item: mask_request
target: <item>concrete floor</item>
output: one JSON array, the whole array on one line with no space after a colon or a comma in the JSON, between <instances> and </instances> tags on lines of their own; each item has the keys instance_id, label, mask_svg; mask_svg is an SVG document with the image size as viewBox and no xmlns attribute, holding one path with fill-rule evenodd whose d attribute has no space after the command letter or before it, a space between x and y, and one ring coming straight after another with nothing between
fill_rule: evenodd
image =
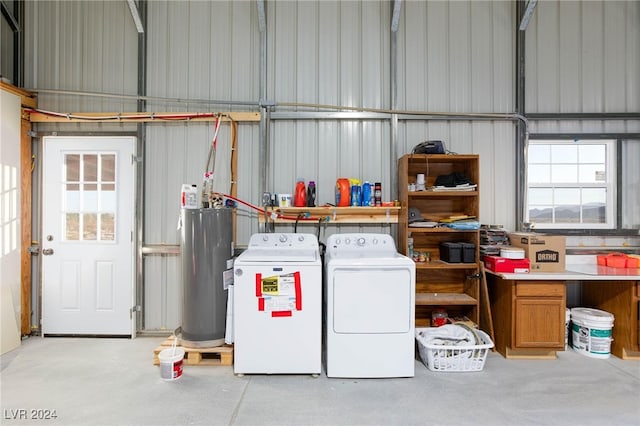
<instances>
[{"instance_id":1,"label":"concrete floor","mask_svg":"<svg viewBox=\"0 0 640 426\"><path fill-rule=\"evenodd\" d=\"M183 378L173 382L162 381L158 366L153 366L153 350L165 339L146 337L132 339L56 338L31 337L23 341L20 348L2 356L1 385L2 424L121 425L388 425L640 425L640 362L611 358L606 360L590 358L572 351L560 352L557 360L508 360L496 353L490 353L483 371L464 373L438 373L430 371L417 360L415 378L393 379L330 379L323 375L319 377L289 375L236 377L229 366L185 366ZM47 421L33 419L32 409L55 410L56 419ZM27 420L14 418L26 414Z\"/></svg>"}]
</instances>

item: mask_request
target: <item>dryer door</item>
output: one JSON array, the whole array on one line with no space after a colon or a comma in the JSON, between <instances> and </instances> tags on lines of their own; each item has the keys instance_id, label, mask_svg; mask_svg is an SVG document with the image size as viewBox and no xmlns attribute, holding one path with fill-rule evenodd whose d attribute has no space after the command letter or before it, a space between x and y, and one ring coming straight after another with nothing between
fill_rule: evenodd
<instances>
[{"instance_id":1,"label":"dryer door","mask_svg":"<svg viewBox=\"0 0 640 426\"><path fill-rule=\"evenodd\" d=\"M414 303L411 271L407 268L358 268L338 267L334 270L333 281L333 328L335 333L356 334L406 333L411 330Z\"/></svg>"}]
</instances>

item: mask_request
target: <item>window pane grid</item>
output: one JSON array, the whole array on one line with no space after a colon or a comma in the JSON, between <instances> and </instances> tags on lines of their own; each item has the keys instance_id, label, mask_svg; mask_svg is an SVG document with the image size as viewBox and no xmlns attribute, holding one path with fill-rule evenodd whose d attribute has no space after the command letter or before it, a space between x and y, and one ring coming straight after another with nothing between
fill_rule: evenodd
<instances>
[{"instance_id":1,"label":"window pane grid","mask_svg":"<svg viewBox=\"0 0 640 426\"><path fill-rule=\"evenodd\" d=\"M64 217L63 222L65 241L84 241L115 242L117 220L116 213L116 153L94 153L73 153L65 154L62 188Z\"/></svg>"},{"instance_id":2,"label":"window pane grid","mask_svg":"<svg viewBox=\"0 0 640 426\"><path fill-rule=\"evenodd\" d=\"M528 217L526 221L545 225L549 227L607 227L612 228L614 216L613 201L613 184L610 177L616 174L611 170L614 166L607 161L607 155L612 155L612 151L615 147L614 141L601 141L582 143L582 141L539 141L530 142L529 151L532 155L528 156L528 202Z\"/></svg>"}]
</instances>

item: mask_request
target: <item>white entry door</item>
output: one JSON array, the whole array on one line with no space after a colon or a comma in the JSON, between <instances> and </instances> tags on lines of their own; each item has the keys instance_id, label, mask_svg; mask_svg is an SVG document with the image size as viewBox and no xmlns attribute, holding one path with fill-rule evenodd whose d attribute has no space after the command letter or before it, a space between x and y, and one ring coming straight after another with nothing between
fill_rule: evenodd
<instances>
[{"instance_id":1,"label":"white entry door","mask_svg":"<svg viewBox=\"0 0 640 426\"><path fill-rule=\"evenodd\" d=\"M133 157L135 141L134 137L44 137L42 224L42 332L46 335L82 334L87 335L135 335L135 316L130 312L135 303L134 266L134 170Z\"/></svg>"}]
</instances>

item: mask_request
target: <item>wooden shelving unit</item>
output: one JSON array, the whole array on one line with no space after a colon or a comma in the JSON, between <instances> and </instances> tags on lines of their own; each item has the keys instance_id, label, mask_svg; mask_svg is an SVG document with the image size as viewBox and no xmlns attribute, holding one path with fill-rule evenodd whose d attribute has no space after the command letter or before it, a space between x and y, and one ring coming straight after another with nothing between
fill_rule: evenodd
<instances>
[{"instance_id":1,"label":"wooden shelving unit","mask_svg":"<svg viewBox=\"0 0 640 426\"><path fill-rule=\"evenodd\" d=\"M270 216L269 221L277 223L295 223L297 219L300 223L309 222L310 219L323 220L330 224L362 223L366 224L393 223L398 223L398 216L401 208L394 206L368 207L342 207L325 206L321 207L272 207L266 208ZM264 214L259 214L259 220L262 224L265 220ZM274 213L279 215L274 220L271 216Z\"/></svg>"},{"instance_id":2,"label":"wooden shelving unit","mask_svg":"<svg viewBox=\"0 0 640 426\"><path fill-rule=\"evenodd\" d=\"M437 222L452 216L464 215L478 217L479 213L479 155L442 155L408 154L399 159L399 188L400 210L398 218L398 249L405 255L409 254L408 239L413 238L414 252L429 252L430 261L416 263L416 326L429 326L433 309L444 308L451 317L467 317L478 325L479 321L479 230L457 230L446 227L422 228L409 226L408 219L409 208L417 208L425 220ZM440 260L440 242L460 242L473 243L475 247L475 261L471 263L451 263ZM478 186L472 191L433 191L427 189L434 186L437 176L461 173ZM426 191L408 191L408 185L416 183L418 173L425 175Z\"/></svg>"}]
</instances>

